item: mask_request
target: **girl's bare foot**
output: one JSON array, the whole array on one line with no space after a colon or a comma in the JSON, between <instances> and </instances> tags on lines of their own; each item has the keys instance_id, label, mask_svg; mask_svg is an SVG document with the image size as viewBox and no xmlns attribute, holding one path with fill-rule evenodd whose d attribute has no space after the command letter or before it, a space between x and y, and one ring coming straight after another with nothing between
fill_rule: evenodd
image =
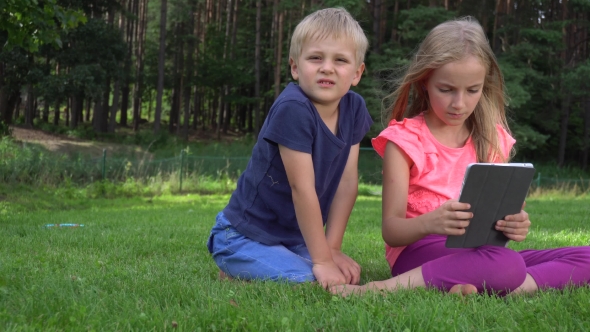
<instances>
[{"instance_id":1,"label":"girl's bare foot","mask_svg":"<svg viewBox=\"0 0 590 332\"><path fill-rule=\"evenodd\" d=\"M468 284L458 284L451 287L451 288L448 293L451 294L457 294L461 296L467 296L465 295L475 294L478 292L477 289L474 285Z\"/></svg>"},{"instance_id":2,"label":"girl's bare foot","mask_svg":"<svg viewBox=\"0 0 590 332\"><path fill-rule=\"evenodd\" d=\"M339 295L343 297L350 296L348 295L355 294L360 295L365 293L367 290L366 285L364 286L353 285L349 284L344 284L346 285L338 285L330 287L329 290L332 294Z\"/></svg>"},{"instance_id":3,"label":"girl's bare foot","mask_svg":"<svg viewBox=\"0 0 590 332\"><path fill-rule=\"evenodd\" d=\"M352 294L360 295L364 294L369 291L373 291L375 292L379 291L383 291L387 288L382 281L374 281L366 284L362 286L356 285L344 284L346 285L338 285L330 287L329 289L331 293L345 297Z\"/></svg>"}]
</instances>

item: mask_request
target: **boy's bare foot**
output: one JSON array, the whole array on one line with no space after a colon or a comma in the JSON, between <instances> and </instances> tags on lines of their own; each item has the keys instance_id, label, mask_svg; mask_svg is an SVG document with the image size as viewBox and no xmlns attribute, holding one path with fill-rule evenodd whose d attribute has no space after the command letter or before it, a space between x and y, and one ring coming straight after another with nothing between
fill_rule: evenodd
<instances>
[{"instance_id":1,"label":"boy's bare foot","mask_svg":"<svg viewBox=\"0 0 590 332\"><path fill-rule=\"evenodd\" d=\"M219 274L218 276L219 280L228 280L230 281L234 279L221 270L219 270Z\"/></svg>"},{"instance_id":2,"label":"boy's bare foot","mask_svg":"<svg viewBox=\"0 0 590 332\"><path fill-rule=\"evenodd\" d=\"M448 293L451 294L457 294L461 296L467 296L465 295L475 294L478 292L477 289L474 285L468 284L458 284L451 287L451 288Z\"/></svg>"}]
</instances>

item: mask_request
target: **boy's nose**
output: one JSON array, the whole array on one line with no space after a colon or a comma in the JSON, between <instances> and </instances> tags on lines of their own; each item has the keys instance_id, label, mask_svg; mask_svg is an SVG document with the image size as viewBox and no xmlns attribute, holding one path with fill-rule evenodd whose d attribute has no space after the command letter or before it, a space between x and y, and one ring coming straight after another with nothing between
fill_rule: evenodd
<instances>
[{"instance_id":1,"label":"boy's nose","mask_svg":"<svg viewBox=\"0 0 590 332\"><path fill-rule=\"evenodd\" d=\"M325 61L324 63L323 61L321 68L320 66L320 71L323 73L332 73L334 67L331 61Z\"/></svg>"}]
</instances>

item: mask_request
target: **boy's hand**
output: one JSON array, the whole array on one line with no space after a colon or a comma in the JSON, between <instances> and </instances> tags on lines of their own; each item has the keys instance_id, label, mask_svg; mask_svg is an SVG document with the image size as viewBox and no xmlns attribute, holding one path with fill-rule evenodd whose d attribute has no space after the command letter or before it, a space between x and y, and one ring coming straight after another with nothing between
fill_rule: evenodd
<instances>
[{"instance_id":1,"label":"boy's hand","mask_svg":"<svg viewBox=\"0 0 590 332\"><path fill-rule=\"evenodd\" d=\"M455 199L443 203L439 208L438 208L432 212L434 217L428 226L427 233L430 234L453 235L461 235L465 233L465 229L469 224L470 219L473 217L473 213L465 211L471 207L468 203L462 203Z\"/></svg>"},{"instance_id":2,"label":"boy's hand","mask_svg":"<svg viewBox=\"0 0 590 332\"><path fill-rule=\"evenodd\" d=\"M360 276L361 268L359 264L351 258L339 250L332 249L332 256L335 263L338 267L344 276L346 280L345 284L351 284L355 285L359 284L360 280Z\"/></svg>"},{"instance_id":3,"label":"boy's hand","mask_svg":"<svg viewBox=\"0 0 590 332\"><path fill-rule=\"evenodd\" d=\"M318 282L323 288L327 290L332 286L337 285L346 284L346 279L342 273L337 265L332 261L331 263L323 264L313 264L312 271Z\"/></svg>"},{"instance_id":4,"label":"boy's hand","mask_svg":"<svg viewBox=\"0 0 590 332\"><path fill-rule=\"evenodd\" d=\"M521 209L521 212L517 214L505 216L504 220L497 221L495 228L496 230L501 231L510 239L514 241L520 242L524 240L528 233L531 223L529 219L528 213Z\"/></svg>"}]
</instances>

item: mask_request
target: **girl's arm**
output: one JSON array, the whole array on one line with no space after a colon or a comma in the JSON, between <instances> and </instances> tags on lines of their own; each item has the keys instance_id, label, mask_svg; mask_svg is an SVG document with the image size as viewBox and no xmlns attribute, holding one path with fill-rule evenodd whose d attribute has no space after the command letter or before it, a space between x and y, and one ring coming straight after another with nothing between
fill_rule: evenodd
<instances>
[{"instance_id":1,"label":"girl's arm","mask_svg":"<svg viewBox=\"0 0 590 332\"><path fill-rule=\"evenodd\" d=\"M411 244L430 234L459 235L464 233L472 213L459 211L469 209L469 204L461 203L456 200L449 200L435 210L415 218L407 219L406 216L408 197L410 170L414 163L405 152L392 142L387 142L383 162L382 228L382 235L385 242L391 246L403 246Z\"/></svg>"},{"instance_id":2,"label":"girl's arm","mask_svg":"<svg viewBox=\"0 0 590 332\"><path fill-rule=\"evenodd\" d=\"M279 144L279 150L287 175L288 180L292 191L292 195L297 221L309 252L312 259L314 275L319 283L325 288L332 285L343 284L347 281L334 262L324 231L323 224L319 202L315 188L315 178L311 154L293 150Z\"/></svg>"},{"instance_id":3,"label":"girl's arm","mask_svg":"<svg viewBox=\"0 0 590 332\"><path fill-rule=\"evenodd\" d=\"M326 236L328 244L332 251L332 255L334 260L347 280L347 284L358 284L360 281L360 276L361 268L359 264L349 257L341 252L341 247L346 227L353 207L357 197L358 189L358 173L359 143L351 147L348 159L341 179L330 208L326 225Z\"/></svg>"}]
</instances>

